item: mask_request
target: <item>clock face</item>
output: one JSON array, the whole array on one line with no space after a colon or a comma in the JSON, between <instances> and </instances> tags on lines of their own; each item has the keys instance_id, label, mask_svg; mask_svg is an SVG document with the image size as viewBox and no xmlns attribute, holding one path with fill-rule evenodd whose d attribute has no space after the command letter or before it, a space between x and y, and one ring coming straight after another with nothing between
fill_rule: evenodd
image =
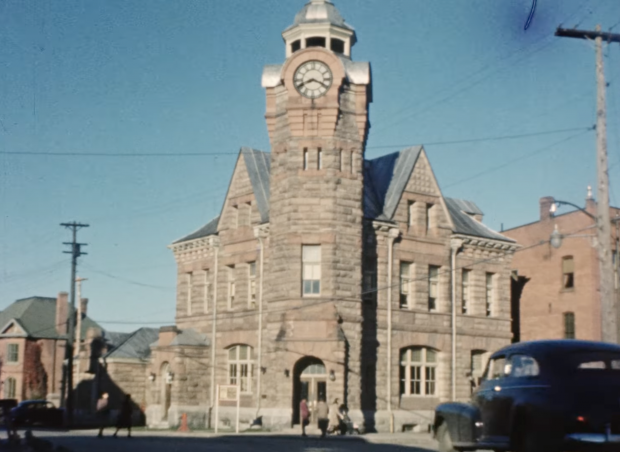
<instances>
[{"instance_id":1,"label":"clock face","mask_svg":"<svg viewBox=\"0 0 620 452\"><path fill-rule=\"evenodd\" d=\"M318 98L326 94L332 84L333 78L332 74L329 68L325 63L318 61L308 61L300 66L296 71L294 77L294 83L295 87L300 94L308 98L313 99Z\"/></svg>"}]
</instances>

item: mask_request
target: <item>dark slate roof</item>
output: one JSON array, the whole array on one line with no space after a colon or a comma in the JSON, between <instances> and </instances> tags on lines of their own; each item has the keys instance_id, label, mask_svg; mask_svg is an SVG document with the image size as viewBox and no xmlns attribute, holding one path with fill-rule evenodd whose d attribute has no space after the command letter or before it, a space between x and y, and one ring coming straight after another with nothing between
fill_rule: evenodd
<instances>
[{"instance_id":1,"label":"dark slate roof","mask_svg":"<svg viewBox=\"0 0 620 452\"><path fill-rule=\"evenodd\" d=\"M107 332L107 330L104 334L104 339L109 350L118 347L122 343L128 338L130 337L132 333L114 332Z\"/></svg>"},{"instance_id":2,"label":"dark slate roof","mask_svg":"<svg viewBox=\"0 0 620 452\"><path fill-rule=\"evenodd\" d=\"M270 171L270 155L271 154L246 147L243 147L240 152L243 157L250 179L260 214L262 223L269 222ZM189 235L175 241L173 244L181 243L217 234L220 216L218 216L196 231Z\"/></svg>"},{"instance_id":3,"label":"dark slate roof","mask_svg":"<svg viewBox=\"0 0 620 452\"><path fill-rule=\"evenodd\" d=\"M150 357L151 353L150 345L155 341L156 341L159 335L159 330L155 328L140 328L131 334L115 348L114 348L103 357L107 359L113 358L136 359L146 359Z\"/></svg>"},{"instance_id":4,"label":"dark slate roof","mask_svg":"<svg viewBox=\"0 0 620 452\"><path fill-rule=\"evenodd\" d=\"M218 216L202 227L196 231L180 239L177 240L172 244L176 244L193 240L205 237L212 235L217 234L217 230L219 222L220 216Z\"/></svg>"},{"instance_id":5,"label":"dark slate roof","mask_svg":"<svg viewBox=\"0 0 620 452\"><path fill-rule=\"evenodd\" d=\"M0 328L4 328L12 320L16 320L25 331L28 337L51 339L65 338L65 335L59 335L56 330L56 298L40 297L31 297L16 301L0 313ZM86 337L86 332L91 328L98 328L103 330L98 324L87 316L83 316L81 324L81 330L82 337Z\"/></svg>"},{"instance_id":6,"label":"dark slate roof","mask_svg":"<svg viewBox=\"0 0 620 452\"><path fill-rule=\"evenodd\" d=\"M259 211L261 215L261 220L264 224L269 221L270 178L270 154L265 152L260 151L246 147L241 150L251 182Z\"/></svg>"},{"instance_id":7,"label":"dark slate roof","mask_svg":"<svg viewBox=\"0 0 620 452\"><path fill-rule=\"evenodd\" d=\"M364 213L367 218L387 221L391 221L406 185L409 180L423 146L415 146L402 151L364 162L365 179L364 194Z\"/></svg>"},{"instance_id":8,"label":"dark slate roof","mask_svg":"<svg viewBox=\"0 0 620 452\"><path fill-rule=\"evenodd\" d=\"M515 243L515 241L491 229L470 215L482 214L481 210L472 202L463 200L448 198L444 198L445 203L454 225L453 232L465 235L490 239Z\"/></svg>"}]
</instances>

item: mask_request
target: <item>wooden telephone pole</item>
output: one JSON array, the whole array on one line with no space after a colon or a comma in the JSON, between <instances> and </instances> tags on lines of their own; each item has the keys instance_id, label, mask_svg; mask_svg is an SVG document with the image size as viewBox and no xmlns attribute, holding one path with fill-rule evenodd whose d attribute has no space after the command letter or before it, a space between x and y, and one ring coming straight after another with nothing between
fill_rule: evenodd
<instances>
[{"instance_id":1,"label":"wooden telephone pole","mask_svg":"<svg viewBox=\"0 0 620 452\"><path fill-rule=\"evenodd\" d=\"M613 265L611 251L611 225L609 201L609 183L606 126L606 87L603 58L603 40L609 42L620 42L620 35L602 31L599 24L594 31L558 28L555 34L556 36L591 40L595 42L596 56L597 93L597 172L598 186L597 213L596 218L600 276L602 340L606 342L618 343L618 311L616 306Z\"/></svg>"}]
</instances>

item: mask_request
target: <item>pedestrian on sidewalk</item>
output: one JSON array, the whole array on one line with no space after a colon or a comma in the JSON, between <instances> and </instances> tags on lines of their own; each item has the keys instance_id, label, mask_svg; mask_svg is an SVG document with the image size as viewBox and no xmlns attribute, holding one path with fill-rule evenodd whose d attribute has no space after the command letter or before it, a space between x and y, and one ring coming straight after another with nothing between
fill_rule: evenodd
<instances>
[{"instance_id":1,"label":"pedestrian on sidewalk","mask_svg":"<svg viewBox=\"0 0 620 452\"><path fill-rule=\"evenodd\" d=\"M321 438L325 438L329 422L329 409L326 403L324 398L321 398L317 405L317 409L318 426L321 431Z\"/></svg>"},{"instance_id":2,"label":"pedestrian on sidewalk","mask_svg":"<svg viewBox=\"0 0 620 452\"><path fill-rule=\"evenodd\" d=\"M309 420L310 414L306 399L302 399L300 403L300 418L302 429L302 437L307 437L306 430L305 430L310 421Z\"/></svg>"},{"instance_id":3,"label":"pedestrian on sidewalk","mask_svg":"<svg viewBox=\"0 0 620 452\"><path fill-rule=\"evenodd\" d=\"M104 392L101 396L97 402L96 409L96 419L99 426L99 432L98 437L101 438L103 437L103 429L107 426L108 422L109 414L109 398L108 394Z\"/></svg>"},{"instance_id":4,"label":"pedestrian on sidewalk","mask_svg":"<svg viewBox=\"0 0 620 452\"><path fill-rule=\"evenodd\" d=\"M341 417L339 401L337 397L333 403L330 407L328 416L329 420L328 431L331 433L337 433L340 429L340 425L342 417Z\"/></svg>"},{"instance_id":5,"label":"pedestrian on sidewalk","mask_svg":"<svg viewBox=\"0 0 620 452\"><path fill-rule=\"evenodd\" d=\"M131 434L132 418L133 410L131 396L130 394L127 394L123 402L119 415L117 422L117 426L116 431L113 436L117 437L118 431L125 428L129 431L127 437L130 438Z\"/></svg>"}]
</instances>

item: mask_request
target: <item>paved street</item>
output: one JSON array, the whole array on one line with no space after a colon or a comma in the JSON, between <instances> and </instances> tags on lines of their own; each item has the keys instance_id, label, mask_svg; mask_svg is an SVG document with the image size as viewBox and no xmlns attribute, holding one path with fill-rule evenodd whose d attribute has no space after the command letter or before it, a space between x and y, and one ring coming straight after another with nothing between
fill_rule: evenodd
<instances>
[{"instance_id":1,"label":"paved street","mask_svg":"<svg viewBox=\"0 0 620 452\"><path fill-rule=\"evenodd\" d=\"M184 435L168 432L151 432L137 431L131 439L125 437L111 438L111 431L104 439L97 439L95 431L75 431L73 432L35 432L35 437L48 439L56 445L61 445L74 451L109 452L112 448L116 452L137 452L141 451L156 452L181 451L185 452L200 451L246 452L260 450L275 452L301 451L306 452L334 451L343 452L349 451L364 452L384 451L389 452L431 452L437 450L436 444L428 435L410 434L385 435L381 434L358 437L333 437L321 440L315 436L304 438L292 435L272 434L243 434L239 436L214 435L197 433L197 434Z\"/></svg>"}]
</instances>

